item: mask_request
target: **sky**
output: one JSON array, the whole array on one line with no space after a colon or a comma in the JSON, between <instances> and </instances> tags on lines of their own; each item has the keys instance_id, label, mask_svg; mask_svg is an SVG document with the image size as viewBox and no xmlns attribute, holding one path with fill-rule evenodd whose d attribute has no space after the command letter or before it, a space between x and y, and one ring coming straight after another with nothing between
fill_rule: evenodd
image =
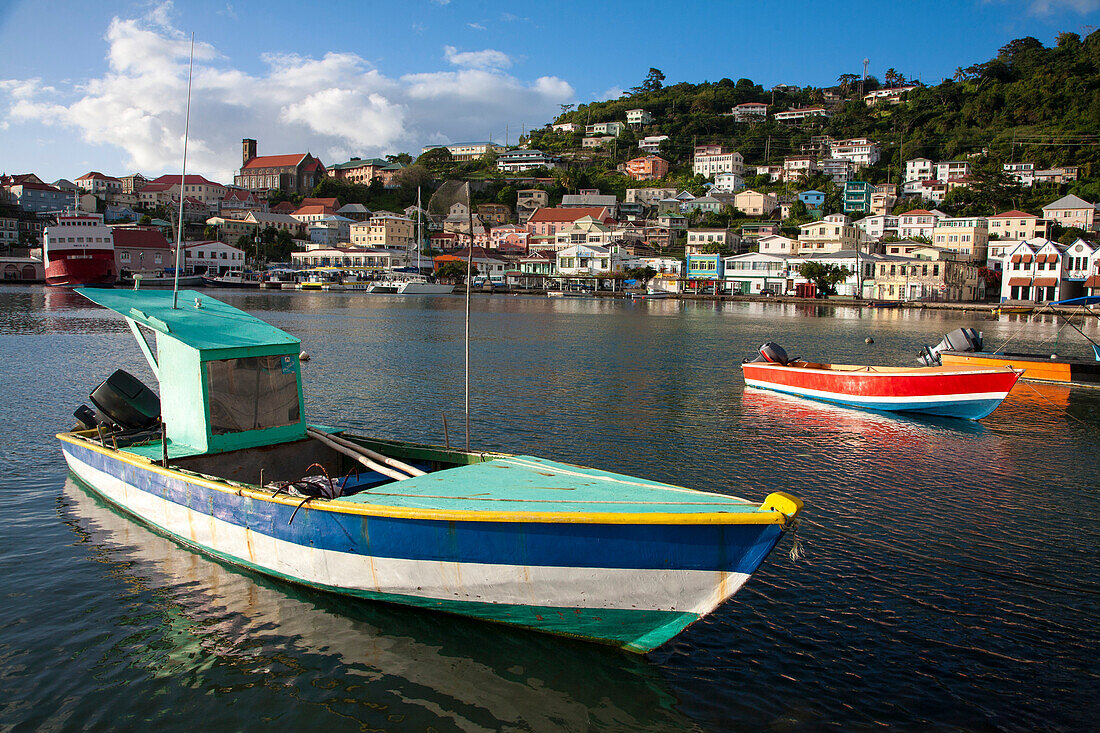
<instances>
[{"instance_id":1,"label":"sky","mask_svg":"<svg viewBox=\"0 0 1100 733\"><path fill-rule=\"evenodd\" d=\"M656 67L666 75L666 84L748 78L762 85L830 86L841 73L861 73L863 58L869 59L868 72L881 78L888 67L933 85L962 67L985 61L1011 39L1031 35L1050 46L1062 30L1085 35L1100 26L1100 0L964 0L809 2L786 0L657 3L646 0L518 2L469 2L465 0L333 0L317 4L284 0L142 0L134 2L0 0L0 173L35 173L45 180L73 179L94 169L109 175L178 173L182 162L191 35L195 43L186 169L227 184L240 164L242 138L256 138L260 155L310 152L328 164L401 152L417 155L426 144L489 140L513 144L522 131L550 122L564 105L616 98Z\"/></svg>"}]
</instances>

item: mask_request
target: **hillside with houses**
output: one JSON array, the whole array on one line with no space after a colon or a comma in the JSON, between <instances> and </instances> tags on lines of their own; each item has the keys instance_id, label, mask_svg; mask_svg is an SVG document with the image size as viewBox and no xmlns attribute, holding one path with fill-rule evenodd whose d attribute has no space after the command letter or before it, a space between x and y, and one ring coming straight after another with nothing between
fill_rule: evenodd
<instances>
[{"instance_id":1,"label":"hillside with houses","mask_svg":"<svg viewBox=\"0 0 1100 733\"><path fill-rule=\"evenodd\" d=\"M244 138L233 182L214 182L201 175L146 177L139 173L86 172L70 180L44 181L31 172L0 177L0 241L5 279L26 279L51 217L72 207L96 216L115 229L157 232L165 243L182 219L189 271L223 271L241 262L380 271L425 266L461 278L457 264L473 245L483 281L519 288L578 287L616 290L629 279L674 292L722 295L839 295L887 300L944 301L1016 300L1038 302L1100 292L1096 205L1100 192L1100 31L1085 37L1063 32L1049 49L1031 37L1012 41L988 62L957 70L954 77L932 87L891 68L883 77L845 73L828 89L782 84L767 89L747 79L667 85L657 68L619 99L563 108L559 117L510 141L462 141L388 155L326 162L311 152L261 151L257 139ZM471 200L430 212L426 201L442 180L470 180ZM128 251L118 270L169 263L166 254ZM225 250L225 263L207 260Z\"/></svg>"}]
</instances>

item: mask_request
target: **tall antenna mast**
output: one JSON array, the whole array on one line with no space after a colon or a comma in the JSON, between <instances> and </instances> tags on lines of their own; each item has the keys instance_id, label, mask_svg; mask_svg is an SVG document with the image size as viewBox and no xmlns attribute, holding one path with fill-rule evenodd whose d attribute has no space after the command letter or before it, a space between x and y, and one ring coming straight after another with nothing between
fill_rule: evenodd
<instances>
[{"instance_id":1,"label":"tall antenna mast","mask_svg":"<svg viewBox=\"0 0 1100 733\"><path fill-rule=\"evenodd\" d=\"M173 298L172 309L178 309L178 291L179 277L181 266L181 248L185 195L187 148L189 129L189 117L193 64L194 33L192 33L189 63L188 85L182 167L181 176L178 225L176 235L175 269L173 287Z\"/></svg>"},{"instance_id":2,"label":"tall antenna mast","mask_svg":"<svg viewBox=\"0 0 1100 733\"><path fill-rule=\"evenodd\" d=\"M465 184L470 239L467 262L467 272L465 280L464 354L465 432L465 439L466 451L470 451L470 308L474 245L475 239L474 235L472 211L473 204L471 187L468 180Z\"/></svg>"},{"instance_id":3,"label":"tall antenna mast","mask_svg":"<svg viewBox=\"0 0 1100 733\"><path fill-rule=\"evenodd\" d=\"M865 93L865 84L867 76L867 70L869 62L869 58L863 58L863 73L861 78L860 89L860 97L862 98Z\"/></svg>"}]
</instances>

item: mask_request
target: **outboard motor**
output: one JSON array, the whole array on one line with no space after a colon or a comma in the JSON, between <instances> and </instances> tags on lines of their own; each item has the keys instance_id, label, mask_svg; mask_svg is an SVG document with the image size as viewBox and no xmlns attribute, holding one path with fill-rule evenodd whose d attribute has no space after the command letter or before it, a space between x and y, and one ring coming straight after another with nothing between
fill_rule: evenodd
<instances>
[{"instance_id":1,"label":"outboard motor","mask_svg":"<svg viewBox=\"0 0 1100 733\"><path fill-rule=\"evenodd\" d=\"M919 353L918 358L919 362L926 366L936 366L941 364L940 352L947 351L972 352L981 352L983 345L983 334L972 328L960 328L949 333L936 345L932 347L925 346Z\"/></svg>"},{"instance_id":2,"label":"outboard motor","mask_svg":"<svg viewBox=\"0 0 1100 733\"><path fill-rule=\"evenodd\" d=\"M759 352L763 360L769 363L776 363L782 365L787 365L789 361L788 356L785 350L777 344L773 342L767 342L760 347Z\"/></svg>"},{"instance_id":3,"label":"outboard motor","mask_svg":"<svg viewBox=\"0 0 1100 733\"><path fill-rule=\"evenodd\" d=\"M152 427L157 421L160 415L160 404L158 396L135 377L124 370L118 370L91 392L90 399L98 412L110 422L124 429L135 430L143 430Z\"/></svg>"}]
</instances>

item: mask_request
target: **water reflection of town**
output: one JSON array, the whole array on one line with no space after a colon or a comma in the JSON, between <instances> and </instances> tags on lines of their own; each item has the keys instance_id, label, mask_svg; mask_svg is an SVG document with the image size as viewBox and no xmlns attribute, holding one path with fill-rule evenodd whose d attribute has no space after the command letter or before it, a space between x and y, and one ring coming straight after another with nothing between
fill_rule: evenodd
<instances>
[{"instance_id":1,"label":"water reflection of town","mask_svg":"<svg viewBox=\"0 0 1100 733\"><path fill-rule=\"evenodd\" d=\"M330 720L352 719L369 729L497 729L514 726L532 730L610 728L629 730L691 729L695 726L672 710L676 702L651 663L618 650L415 609L340 598L271 581L206 559L120 514L70 479L64 489L66 519L94 557L113 566L111 572L123 585L155 588L165 602L138 612L163 614L162 629L174 649L165 656L163 650L146 660L156 676L180 676L212 689L246 678L248 687L265 686L271 690L273 707L313 705L318 728Z\"/></svg>"}]
</instances>

